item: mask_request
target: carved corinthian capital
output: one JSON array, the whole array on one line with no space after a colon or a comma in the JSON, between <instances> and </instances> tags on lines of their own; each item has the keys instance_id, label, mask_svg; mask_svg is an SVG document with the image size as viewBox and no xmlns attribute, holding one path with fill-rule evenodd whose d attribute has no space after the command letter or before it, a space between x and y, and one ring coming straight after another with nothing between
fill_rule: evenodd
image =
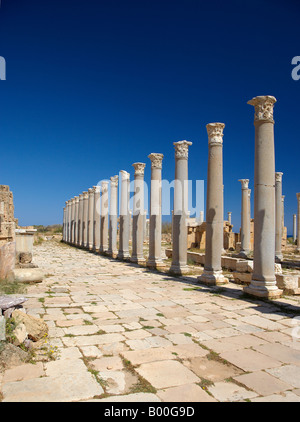
<instances>
[{"instance_id":1,"label":"carved corinthian capital","mask_svg":"<svg viewBox=\"0 0 300 422\"><path fill-rule=\"evenodd\" d=\"M133 163L132 166L134 167L135 171L135 175L144 176L144 171L146 164L144 163L136 162L138 163Z\"/></svg>"},{"instance_id":2,"label":"carved corinthian capital","mask_svg":"<svg viewBox=\"0 0 300 422\"><path fill-rule=\"evenodd\" d=\"M154 168L161 169L162 167L163 154L157 153L151 153L148 157L151 161L151 168Z\"/></svg>"},{"instance_id":3,"label":"carved corinthian capital","mask_svg":"<svg viewBox=\"0 0 300 422\"><path fill-rule=\"evenodd\" d=\"M274 103L277 101L275 97L267 95L268 96L258 96L253 98L252 100L248 101L248 104L253 105L255 109L254 122L257 122L262 121L274 123L273 116L273 111Z\"/></svg>"},{"instance_id":4,"label":"carved corinthian capital","mask_svg":"<svg viewBox=\"0 0 300 422\"><path fill-rule=\"evenodd\" d=\"M118 175L116 175L111 177L110 178L110 182L112 187L117 187L118 185Z\"/></svg>"},{"instance_id":5,"label":"carved corinthian capital","mask_svg":"<svg viewBox=\"0 0 300 422\"><path fill-rule=\"evenodd\" d=\"M223 141L223 130L225 126L225 124L223 123L210 123L206 125L208 136L209 145L213 146L214 145L222 145Z\"/></svg>"},{"instance_id":6,"label":"carved corinthian capital","mask_svg":"<svg viewBox=\"0 0 300 422\"><path fill-rule=\"evenodd\" d=\"M241 181L242 189L248 189L249 179L239 179L240 183Z\"/></svg>"},{"instance_id":7,"label":"carved corinthian capital","mask_svg":"<svg viewBox=\"0 0 300 422\"><path fill-rule=\"evenodd\" d=\"M178 159L188 159L188 147L192 145L192 142L191 142L184 140L183 141L175 142L173 143L175 147L175 157Z\"/></svg>"},{"instance_id":8,"label":"carved corinthian capital","mask_svg":"<svg viewBox=\"0 0 300 422\"><path fill-rule=\"evenodd\" d=\"M278 182L282 182L282 177L283 173L281 172L275 172L275 181Z\"/></svg>"}]
</instances>

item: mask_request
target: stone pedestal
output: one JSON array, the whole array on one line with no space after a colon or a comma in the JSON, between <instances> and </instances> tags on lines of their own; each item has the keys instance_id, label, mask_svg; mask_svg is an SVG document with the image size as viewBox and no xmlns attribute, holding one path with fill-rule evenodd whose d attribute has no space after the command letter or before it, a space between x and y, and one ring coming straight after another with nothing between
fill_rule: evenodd
<instances>
[{"instance_id":1,"label":"stone pedestal","mask_svg":"<svg viewBox=\"0 0 300 422\"><path fill-rule=\"evenodd\" d=\"M100 241L100 252L102 253L106 253L108 249L108 185L109 181L102 181L101 189L102 193L101 198L101 220Z\"/></svg>"},{"instance_id":2,"label":"stone pedestal","mask_svg":"<svg viewBox=\"0 0 300 422\"><path fill-rule=\"evenodd\" d=\"M249 188L248 190L249 179L240 179L242 190L241 216L241 250L239 256L246 258L248 257L250 250L250 229L249 206Z\"/></svg>"},{"instance_id":3,"label":"stone pedestal","mask_svg":"<svg viewBox=\"0 0 300 422\"><path fill-rule=\"evenodd\" d=\"M152 153L148 156L151 161L151 176L150 199L150 211L149 234L149 254L147 262L147 266L150 268L163 269L165 265L162 260L161 255L161 241L162 217L161 213L162 201L162 188L161 184L162 174L162 164L163 154Z\"/></svg>"},{"instance_id":4,"label":"stone pedestal","mask_svg":"<svg viewBox=\"0 0 300 422\"><path fill-rule=\"evenodd\" d=\"M254 248L253 271L251 282L248 287L244 287L244 291L249 294L254 296L270 298L277 298L281 296L282 292L276 285L275 269L275 171L274 148L274 130L273 109L276 99L271 96L257 96L247 103L253 105L255 109L254 126L255 124L255 166L254 189Z\"/></svg>"},{"instance_id":5,"label":"stone pedestal","mask_svg":"<svg viewBox=\"0 0 300 422\"><path fill-rule=\"evenodd\" d=\"M94 188L94 202L93 223L93 250L97 253L100 249L100 232L101 228L100 219L100 205L101 207L100 195L101 187L97 185L97 186L92 187Z\"/></svg>"},{"instance_id":6,"label":"stone pedestal","mask_svg":"<svg viewBox=\"0 0 300 422\"><path fill-rule=\"evenodd\" d=\"M93 245L94 241L93 236L94 238L94 188L89 188L88 191L88 242L87 240L88 245L88 249L93 250Z\"/></svg>"},{"instance_id":7,"label":"stone pedestal","mask_svg":"<svg viewBox=\"0 0 300 422\"><path fill-rule=\"evenodd\" d=\"M203 274L197 278L201 282L210 285L219 285L227 283L228 279L224 277L222 272L221 259L223 248L223 228L224 224L223 217L223 156L222 152L223 148L223 130L225 126L223 123L211 123L206 126L208 135L208 145L209 149L208 156L207 185L206 216L206 232L205 255L205 264Z\"/></svg>"},{"instance_id":8,"label":"stone pedestal","mask_svg":"<svg viewBox=\"0 0 300 422\"><path fill-rule=\"evenodd\" d=\"M281 262L283 257L282 252L282 237L283 231L282 222L283 212L282 214L283 209L282 202L282 177L283 173L277 171L275 174L275 258L276 262Z\"/></svg>"},{"instance_id":9,"label":"stone pedestal","mask_svg":"<svg viewBox=\"0 0 300 422\"><path fill-rule=\"evenodd\" d=\"M187 227L188 205L188 149L192 142L184 141L174 142L175 150L175 173L174 196L174 208L173 221L172 246L173 250L172 257L172 263L170 269L170 273L178 275L184 274L188 271L187 260Z\"/></svg>"},{"instance_id":10,"label":"stone pedestal","mask_svg":"<svg viewBox=\"0 0 300 422\"><path fill-rule=\"evenodd\" d=\"M117 244L117 237L118 215L118 175L117 175L110 178L110 204L109 227L109 241L108 254L114 258L116 258L118 253Z\"/></svg>"},{"instance_id":11,"label":"stone pedestal","mask_svg":"<svg viewBox=\"0 0 300 422\"><path fill-rule=\"evenodd\" d=\"M134 177L134 185L133 208L132 233L132 250L131 261L140 264L144 264L146 261L143 254L144 230L144 175L145 163L134 163L133 166L135 170Z\"/></svg>"},{"instance_id":12,"label":"stone pedestal","mask_svg":"<svg viewBox=\"0 0 300 422\"><path fill-rule=\"evenodd\" d=\"M120 219L119 240L118 259L130 259L129 248L129 231L130 223L129 200L129 192L130 174L122 169L121 172L121 187L120 210Z\"/></svg>"}]
</instances>

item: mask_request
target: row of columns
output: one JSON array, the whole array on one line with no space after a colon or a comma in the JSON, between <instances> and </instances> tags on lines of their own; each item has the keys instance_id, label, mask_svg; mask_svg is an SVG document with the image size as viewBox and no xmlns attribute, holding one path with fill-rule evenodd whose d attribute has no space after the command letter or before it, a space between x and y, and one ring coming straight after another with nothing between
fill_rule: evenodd
<instances>
[{"instance_id":1,"label":"row of columns","mask_svg":"<svg viewBox=\"0 0 300 422\"><path fill-rule=\"evenodd\" d=\"M254 227L254 265L251 284L243 289L251 295L263 297L278 297L283 292L276 287L275 266L275 250L279 257L281 250L277 245L282 221L282 207L278 207L279 197L282 202L281 173L276 173L276 191L275 184L274 134L273 106L276 100L273 96L258 96L247 103L253 105L255 110L254 120L255 130ZM223 247L223 130L225 125L221 123L211 123L206 126L208 135L208 164L207 177L205 265L202 275L198 278L200 282L217 285L227 283L227 278L222 274L221 259ZM172 230L173 253L170 271L177 274L184 274L187 269L187 228L186 219L188 215L188 148L193 143L186 141L175 142L175 170L174 203ZM150 154L151 166L150 218L149 253L147 265L155 267L162 265L160 250L161 236L161 154ZM135 163L135 183L134 216L132 236L132 262L144 263L142 250L144 207L143 182L145 163ZM118 258L123 259L129 258L129 214L128 210L129 198L129 173L121 171L122 178L120 216L120 232ZM67 242L73 243L73 233L78 229L79 245L87 245L87 231L89 210L88 193L84 191L82 224L80 218L80 194L79 198L79 222L73 221L73 199L67 202L65 221L67 231L64 235ZM241 179L242 187L242 250L246 256L249 250L250 236L249 232L250 224L248 179ZM102 205L108 202L105 189L102 185L100 251L106 252L107 214ZM116 219L110 218L109 241L109 254L116 253L115 236ZM111 207L115 207L116 201L111 197ZM275 213L275 198L278 198L277 205L278 211ZM115 210L111 208L110 212L112 217ZM96 207L94 202L94 225ZM96 250L94 241L92 247ZM300 202L298 197L298 208Z\"/></svg>"},{"instance_id":2,"label":"row of columns","mask_svg":"<svg viewBox=\"0 0 300 422\"><path fill-rule=\"evenodd\" d=\"M144 175L145 163L134 163L134 184L132 233L130 233L131 224L131 217L129 207L130 174L124 170L120 170L121 180L120 211L119 218L119 245L117 244L118 218L118 191L119 175L110 178L110 182L102 181L101 186L95 186L66 202L63 219L63 241L70 244L124 260L130 259L133 263L144 264L151 268L163 268L164 264L161 255L161 220L162 216L161 209L161 183L163 154L151 153L149 157L151 161L150 219L149 238L149 255L146 263L143 252L146 213L144 209ZM132 252L130 256L129 246L130 234L132 235ZM110 186L110 199L109 196L109 184Z\"/></svg>"}]
</instances>

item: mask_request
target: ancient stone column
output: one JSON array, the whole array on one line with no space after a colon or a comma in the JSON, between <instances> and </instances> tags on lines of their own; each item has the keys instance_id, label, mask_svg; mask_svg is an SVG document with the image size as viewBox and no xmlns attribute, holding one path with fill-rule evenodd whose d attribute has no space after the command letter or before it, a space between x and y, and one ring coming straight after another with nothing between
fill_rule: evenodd
<instances>
[{"instance_id":1,"label":"ancient stone column","mask_svg":"<svg viewBox=\"0 0 300 422\"><path fill-rule=\"evenodd\" d=\"M146 261L143 254L144 230L144 175L145 163L138 162L133 164L135 170L134 177L134 185L133 208L132 233L132 250L131 261L140 264L144 264Z\"/></svg>"},{"instance_id":2,"label":"ancient stone column","mask_svg":"<svg viewBox=\"0 0 300 422\"><path fill-rule=\"evenodd\" d=\"M83 215L82 234L82 245L84 248L88 248L88 192L86 191L84 192L83 193Z\"/></svg>"},{"instance_id":3,"label":"ancient stone column","mask_svg":"<svg viewBox=\"0 0 300 422\"><path fill-rule=\"evenodd\" d=\"M199 220L199 224L202 224L204 221L204 212L202 211L200 211Z\"/></svg>"},{"instance_id":4,"label":"ancient stone column","mask_svg":"<svg viewBox=\"0 0 300 422\"><path fill-rule=\"evenodd\" d=\"M71 201L71 243L72 245L75 244L75 196Z\"/></svg>"},{"instance_id":5,"label":"ancient stone column","mask_svg":"<svg viewBox=\"0 0 300 422\"><path fill-rule=\"evenodd\" d=\"M92 250L93 249L93 245L94 239L93 240L94 234L94 188L89 188L88 191L88 242L87 240L88 245L88 249Z\"/></svg>"},{"instance_id":6,"label":"ancient stone column","mask_svg":"<svg viewBox=\"0 0 300 422\"><path fill-rule=\"evenodd\" d=\"M283 235L282 226L282 178L283 172L276 172L275 175L275 261L281 261L283 256L282 255L282 233Z\"/></svg>"},{"instance_id":7,"label":"ancient stone column","mask_svg":"<svg viewBox=\"0 0 300 422\"><path fill-rule=\"evenodd\" d=\"M227 215L228 213L228 221L230 225L231 223L231 218L232 212L228 212Z\"/></svg>"},{"instance_id":8,"label":"ancient stone column","mask_svg":"<svg viewBox=\"0 0 300 422\"><path fill-rule=\"evenodd\" d=\"M78 241L78 227L79 209L79 197L77 196L74 197L75 201L75 207L74 224L74 239L73 244L76 245L77 245Z\"/></svg>"},{"instance_id":9,"label":"ancient stone column","mask_svg":"<svg viewBox=\"0 0 300 422\"><path fill-rule=\"evenodd\" d=\"M161 246L162 214L162 166L163 154L157 153L151 153L148 157L151 161L151 175L150 198L149 235L149 254L147 262L147 266L151 268L163 269L165 265L161 257Z\"/></svg>"},{"instance_id":10,"label":"ancient stone column","mask_svg":"<svg viewBox=\"0 0 300 422\"><path fill-rule=\"evenodd\" d=\"M187 228L188 206L188 149L192 142L184 141L174 142L175 152L175 172L174 195L174 208L173 223L172 246L172 263L170 269L171 273L180 275L185 273L188 271L187 260Z\"/></svg>"},{"instance_id":11,"label":"ancient stone column","mask_svg":"<svg viewBox=\"0 0 300 422\"><path fill-rule=\"evenodd\" d=\"M109 225L109 241L108 254L114 258L116 258L118 253L117 244L117 236L118 214L118 174L110 178L110 202Z\"/></svg>"},{"instance_id":12,"label":"ancient stone column","mask_svg":"<svg viewBox=\"0 0 300 422\"><path fill-rule=\"evenodd\" d=\"M67 203L69 202L65 201L65 206L63 210L63 241L66 242L67 236Z\"/></svg>"},{"instance_id":13,"label":"ancient stone column","mask_svg":"<svg viewBox=\"0 0 300 422\"><path fill-rule=\"evenodd\" d=\"M93 222L93 250L97 252L100 250L100 232L101 228L100 217L100 204L101 206L100 195L101 187L97 185L93 187L94 191L94 201Z\"/></svg>"},{"instance_id":14,"label":"ancient stone column","mask_svg":"<svg viewBox=\"0 0 300 422\"><path fill-rule=\"evenodd\" d=\"M276 286L275 267L275 170L274 147L274 130L273 109L276 99L272 96L258 96L249 101L248 104L253 105L255 109L254 126L255 124L255 166L254 189L254 257L252 279L250 285L244 288L245 292L254 296L265 297L280 297L282 291Z\"/></svg>"},{"instance_id":15,"label":"ancient stone column","mask_svg":"<svg viewBox=\"0 0 300 422\"><path fill-rule=\"evenodd\" d=\"M205 255L205 262L203 274L197 278L199 281L210 285L218 285L227 283L228 279L224 277L222 272L221 259L223 248L223 228L224 224L223 217L223 130L226 124L220 123L211 123L206 126L208 135L208 148L209 146L208 157L207 184L206 215L206 232Z\"/></svg>"},{"instance_id":16,"label":"ancient stone column","mask_svg":"<svg viewBox=\"0 0 300 422\"><path fill-rule=\"evenodd\" d=\"M119 238L119 242L118 259L127 259L130 257L129 250L129 231L130 223L129 200L129 191L130 175L127 171L121 170L121 188L120 207Z\"/></svg>"},{"instance_id":17,"label":"ancient stone column","mask_svg":"<svg viewBox=\"0 0 300 422\"><path fill-rule=\"evenodd\" d=\"M251 224L251 189L248 189L248 199L249 215L249 220Z\"/></svg>"},{"instance_id":18,"label":"ancient stone column","mask_svg":"<svg viewBox=\"0 0 300 422\"><path fill-rule=\"evenodd\" d=\"M284 223L285 225L284 218L284 203L285 195L282 195L282 234L284 234Z\"/></svg>"},{"instance_id":19,"label":"ancient stone column","mask_svg":"<svg viewBox=\"0 0 300 422\"><path fill-rule=\"evenodd\" d=\"M83 236L82 238L83 230L83 194L79 194L79 198L78 217L78 231L77 242L77 246L82 247L83 241Z\"/></svg>"},{"instance_id":20,"label":"ancient stone column","mask_svg":"<svg viewBox=\"0 0 300 422\"><path fill-rule=\"evenodd\" d=\"M249 179L240 179L242 190L241 216L241 248L239 256L246 258L250 251L250 230L249 207L249 191L248 187Z\"/></svg>"},{"instance_id":21,"label":"ancient stone column","mask_svg":"<svg viewBox=\"0 0 300 422\"><path fill-rule=\"evenodd\" d=\"M72 208L71 206L72 200L71 198L68 202L67 211L67 220L68 226L67 237L67 241L70 245L71 241L71 234L72 216Z\"/></svg>"},{"instance_id":22,"label":"ancient stone column","mask_svg":"<svg viewBox=\"0 0 300 422\"><path fill-rule=\"evenodd\" d=\"M108 249L108 185L109 181L102 181L101 188L101 218L100 245L100 252L102 253L106 253Z\"/></svg>"},{"instance_id":23,"label":"ancient stone column","mask_svg":"<svg viewBox=\"0 0 300 422\"><path fill-rule=\"evenodd\" d=\"M293 214L293 242L295 243L297 236L297 215L295 214Z\"/></svg>"},{"instance_id":24,"label":"ancient stone column","mask_svg":"<svg viewBox=\"0 0 300 422\"><path fill-rule=\"evenodd\" d=\"M298 203L297 218L297 251L300 252L300 193L298 193L296 194Z\"/></svg>"}]
</instances>

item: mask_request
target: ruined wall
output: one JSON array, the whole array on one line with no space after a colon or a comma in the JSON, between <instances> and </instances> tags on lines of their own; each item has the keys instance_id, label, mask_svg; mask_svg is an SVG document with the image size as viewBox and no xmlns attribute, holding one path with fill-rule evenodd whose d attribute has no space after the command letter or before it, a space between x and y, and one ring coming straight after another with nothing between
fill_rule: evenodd
<instances>
[{"instance_id":1,"label":"ruined wall","mask_svg":"<svg viewBox=\"0 0 300 422\"><path fill-rule=\"evenodd\" d=\"M15 267L15 223L14 214L13 195L10 191L8 186L4 185L0 185L0 280L5 278L9 271Z\"/></svg>"}]
</instances>

